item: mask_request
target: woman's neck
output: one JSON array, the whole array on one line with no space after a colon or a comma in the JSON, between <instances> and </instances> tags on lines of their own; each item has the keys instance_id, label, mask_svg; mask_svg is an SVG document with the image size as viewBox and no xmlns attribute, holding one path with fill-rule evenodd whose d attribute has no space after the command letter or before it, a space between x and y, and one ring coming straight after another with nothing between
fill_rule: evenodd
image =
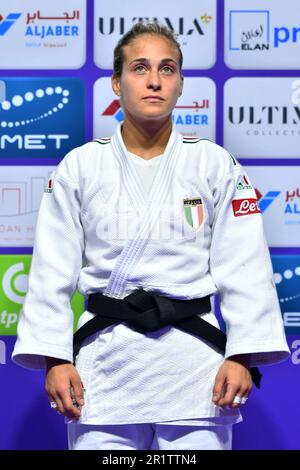
<instances>
[{"instance_id":1,"label":"woman's neck","mask_svg":"<svg viewBox=\"0 0 300 470\"><path fill-rule=\"evenodd\" d=\"M165 149L172 131L172 122L169 117L164 123L160 123L148 121L145 125L138 125L129 118L125 119L122 128L122 137L125 145L128 151L140 156L146 160L161 154L163 153Z\"/></svg>"}]
</instances>

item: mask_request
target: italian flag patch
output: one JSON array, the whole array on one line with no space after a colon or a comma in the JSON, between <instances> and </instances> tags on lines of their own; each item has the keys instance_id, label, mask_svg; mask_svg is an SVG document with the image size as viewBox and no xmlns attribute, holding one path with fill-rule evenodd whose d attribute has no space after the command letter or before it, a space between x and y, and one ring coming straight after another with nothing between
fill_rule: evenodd
<instances>
[{"instance_id":1,"label":"italian flag patch","mask_svg":"<svg viewBox=\"0 0 300 470\"><path fill-rule=\"evenodd\" d=\"M185 218L188 224L194 229L199 229L201 226L203 222L204 218L204 206L201 198L193 198L189 199L184 199L184 210Z\"/></svg>"}]
</instances>

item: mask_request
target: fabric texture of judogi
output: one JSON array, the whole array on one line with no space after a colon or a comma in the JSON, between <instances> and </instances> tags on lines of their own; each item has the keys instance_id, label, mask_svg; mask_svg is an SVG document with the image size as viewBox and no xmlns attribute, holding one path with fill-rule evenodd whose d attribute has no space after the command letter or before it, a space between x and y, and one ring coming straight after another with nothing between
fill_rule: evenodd
<instances>
[{"instance_id":1,"label":"fabric texture of judogi","mask_svg":"<svg viewBox=\"0 0 300 470\"><path fill-rule=\"evenodd\" d=\"M29 368L45 368L44 355L72 361L73 318L69 300L76 287L84 295L99 291L118 298L123 298L139 287L173 298L191 299L220 293L221 311L227 327L226 357L244 353L250 354L251 366L280 362L289 356L268 250L263 231L262 216L258 210L255 192L243 168L225 149L207 140L184 138L173 128L166 150L155 170L152 184L145 188L134 163L126 151L119 128L112 138L88 143L72 151L61 161L53 175L53 190L45 193L40 206L28 290L18 327L18 338L12 355L15 362ZM80 420L84 424L171 423L204 425L231 424L241 420L240 410L217 407L211 401L215 376L224 358L206 342L171 326L144 335L121 323L109 327L85 340L77 359L76 366L86 389L85 402ZM86 310L79 320L78 327L94 316ZM218 326L214 312L203 315L204 319Z\"/></svg>"}]
</instances>

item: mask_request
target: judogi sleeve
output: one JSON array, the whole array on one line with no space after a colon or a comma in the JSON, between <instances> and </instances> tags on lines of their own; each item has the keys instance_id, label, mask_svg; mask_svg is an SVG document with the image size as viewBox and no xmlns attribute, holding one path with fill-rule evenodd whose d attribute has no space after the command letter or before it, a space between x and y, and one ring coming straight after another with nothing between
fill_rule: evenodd
<instances>
[{"instance_id":1,"label":"judogi sleeve","mask_svg":"<svg viewBox=\"0 0 300 470\"><path fill-rule=\"evenodd\" d=\"M250 354L250 366L280 362L289 356L289 349L286 341L281 313L274 280L270 256L264 233L262 215L259 210L256 194L247 174L239 163L227 153L224 157L228 159L223 175L219 180L215 192L215 213L212 228L212 234L210 258L210 271L219 292L221 313L226 325L227 341L225 358L238 354Z\"/></svg>"},{"instance_id":2,"label":"judogi sleeve","mask_svg":"<svg viewBox=\"0 0 300 470\"><path fill-rule=\"evenodd\" d=\"M71 297L76 287L82 264L82 256L84 244L83 229L80 220L80 193L78 183L69 177L68 161L65 157L54 173L54 177L46 190L41 201L36 228L35 239L32 261L29 276L29 287L22 310L18 326L18 335L12 358L14 362L24 367L37 369L45 367L45 355L66 360L72 362L72 355L73 315L70 303Z\"/></svg>"}]
</instances>

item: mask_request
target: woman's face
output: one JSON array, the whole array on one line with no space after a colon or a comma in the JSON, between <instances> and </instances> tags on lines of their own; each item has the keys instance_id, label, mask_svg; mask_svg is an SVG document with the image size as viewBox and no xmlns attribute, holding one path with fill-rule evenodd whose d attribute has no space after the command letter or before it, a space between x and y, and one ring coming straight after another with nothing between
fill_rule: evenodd
<instances>
[{"instance_id":1,"label":"woman's face","mask_svg":"<svg viewBox=\"0 0 300 470\"><path fill-rule=\"evenodd\" d=\"M183 80L179 68L179 54L177 49L168 39L163 36L157 36L146 34L139 36L129 44L123 47L124 59L121 77L112 76L112 84L114 92L120 97L125 116L129 115L136 120L162 120L171 115L172 111L176 104L178 97L182 94Z\"/></svg>"}]
</instances>

